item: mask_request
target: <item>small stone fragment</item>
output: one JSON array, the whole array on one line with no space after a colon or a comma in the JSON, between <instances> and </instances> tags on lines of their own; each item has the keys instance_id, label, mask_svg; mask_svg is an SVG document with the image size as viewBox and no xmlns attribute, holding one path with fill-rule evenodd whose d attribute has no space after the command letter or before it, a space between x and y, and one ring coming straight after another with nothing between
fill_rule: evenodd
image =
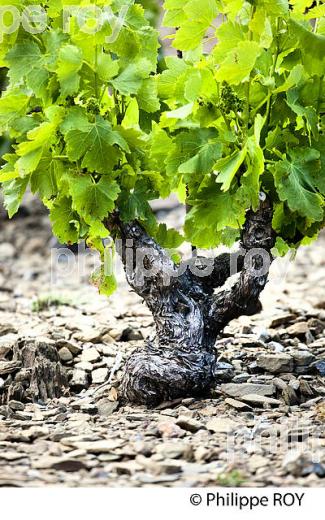
<instances>
[{"instance_id":1,"label":"small stone fragment","mask_svg":"<svg viewBox=\"0 0 325 520\"><path fill-rule=\"evenodd\" d=\"M83 353L82 351L81 357L82 361L90 362L94 363L98 361L100 359L100 355L97 350L96 348L92 347L88 348L84 348Z\"/></svg>"},{"instance_id":2,"label":"small stone fragment","mask_svg":"<svg viewBox=\"0 0 325 520\"><path fill-rule=\"evenodd\" d=\"M105 382L107 380L109 373L109 372L108 368L99 368L93 371L91 376L92 378L92 383L96 384L100 384Z\"/></svg>"},{"instance_id":3,"label":"small stone fragment","mask_svg":"<svg viewBox=\"0 0 325 520\"><path fill-rule=\"evenodd\" d=\"M213 432L216 433L229 433L236 430L239 426L239 424L229 418L225 418L217 417L219 418L214 418L209 421L206 426L208 430Z\"/></svg>"},{"instance_id":4,"label":"small stone fragment","mask_svg":"<svg viewBox=\"0 0 325 520\"><path fill-rule=\"evenodd\" d=\"M279 400L272 398L256 394L248 394L244 396L243 395L242 400L250 404L258 406L270 405L271 406L278 406L282 404Z\"/></svg>"},{"instance_id":5,"label":"small stone fragment","mask_svg":"<svg viewBox=\"0 0 325 520\"><path fill-rule=\"evenodd\" d=\"M282 396L286 404L290 405L290 406L294 405L299 404L299 400L297 395L295 391L290 385L286 385L284 389L282 391Z\"/></svg>"},{"instance_id":6,"label":"small stone fragment","mask_svg":"<svg viewBox=\"0 0 325 520\"><path fill-rule=\"evenodd\" d=\"M256 394L264 396L269 396L275 394L275 388L273 384L260 384L244 383L242 384L230 383L221 385L221 391L227 395L231 397L241 399L244 395L251 394Z\"/></svg>"},{"instance_id":7,"label":"small stone fragment","mask_svg":"<svg viewBox=\"0 0 325 520\"><path fill-rule=\"evenodd\" d=\"M80 389L85 388L88 386L88 378L86 372L82 370L78 369L73 369L73 374L70 385L76 389L76 390Z\"/></svg>"},{"instance_id":8,"label":"small stone fragment","mask_svg":"<svg viewBox=\"0 0 325 520\"><path fill-rule=\"evenodd\" d=\"M118 409L119 405L119 401L112 401L106 398L102 398L104 399L100 399L97 403L98 413L103 416L108 416Z\"/></svg>"},{"instance_id":9,"label":"small stone fragment","mask_svg":"<svg viewBox=\"0 0 325 520\"><path fill-rule=\"evenodd\" d=\"M291 372L293 369L293 361L291 356L287 354L281 353L276 354L263 354L257 358L256 363L259 368L262 368L272 373L276 373Z\"/></svg>"},{"instance_id":10,"label":"small stone fragment","mask_svg":"<svg viewBox=\"0 0 325 520\"><path fill-rule=\"evenodd\" d=\"M308 323L306 322L297 322L292 325L286 329L286 333L290 335L290 336L299 337L304 336L308 333L310 329Z\"/></svg>"},{"instance_id":11,"label":"small stone fragment","mask_svg":"<svg viewBox=\"0 0 325 520\"><path fill-rule=\"evenodd\" d=\"M319 374L320 375L323 377L325 377L325 360L322 360L318 361L313 365Z\"/></svg>"},{"instance_id":12,"label":"small stone fragment","mask_svg":"<svg viewBox=\"0 0 325 520\"><path fill-rule=\"evenodd\" d=\"M300 351L295 351L292 356L296 364L296 365L301 366L308 365L312 363L315 359L315 356L310 352L306 350L298 350Z\"/></svg>"},{"instance_id":13,"label":"small stone fragment","mask_svg":"<svg viewBox=\"0 0 325 520\"><path fill-rule=\"evenodd\" d=\"M165 421L158 423L157 427L158 431L163 438L177 438L184 437L185 433L185 431L172 421Z\"/></svg>"},{"instance_id":14,"label":"small stone fragment","mask_svg":"<svg viewBox=\"0 0 325 520\"><path fill-rule=\"evenodd\" d=\"M236 400L232 398L226 398L225 400L225 404L227 404L232 407L239 411L251 411L252 409L252 407L247 404L240 401Z\"/></svg>"},{"instance_id":15,"label":"small stone fragment","mask_svg":"<svg viewBox=\"0 0 325 520\"><path fill-rule=\"evenodd\" d=\"M297 477L302 476L304 470L312 464L311 460L307 455L300 450L290 450L285 456L282 463L282 468L285 472Z\"/></svg>"},{"instance_id":16,"label":"small stone fragment","mask_svg":"<svg viewBox=\"0 0 325 520\"><path fill-rule=\"evenodd\" d=\"M177 420L176 423L180 428L186 431L188 431L192 433L195 433L202 428L203 428L203 425L198 421L192 418L184 416L180 416Z\"/></svg>"},{"instance_id":17,"label":"small stone fragment","mask_svg":"<svg viewBox=\"0 0 325 520\"><path fill-rule=\"evenodd\" d=\"M59 351L58 353L59 353L60 360L63 362L68 362L73 360L73 356L70 350L66 347L62 347Z\"/></svg>"}]
</instances>

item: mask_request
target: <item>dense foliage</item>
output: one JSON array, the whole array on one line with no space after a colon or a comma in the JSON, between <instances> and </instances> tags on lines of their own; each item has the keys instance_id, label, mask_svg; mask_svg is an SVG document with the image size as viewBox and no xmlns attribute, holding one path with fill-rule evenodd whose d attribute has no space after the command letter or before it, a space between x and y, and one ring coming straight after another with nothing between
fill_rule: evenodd
<instances>
[{"instance_id":1,"label":"dense foliage","mask_svg":"<svg viewBox=\"0 0 325 520\"><path fill-rule=\"evenodd\" d=\"M262 192L269 194L274 204L273 226L278 236L276 248L280 254L315 237L325 223L325 84L325 4L308 0L165 0L163 25L172 28L172 47L181 51L184 57L168 56L157 70L160 42L154 23L153 1L137 2L97 0L93 1L50 0L40 2L47 13L49 24L44 32L32 34L20 26L13 34L4 34L0 52L0 66L9 68L9 86L0 100L0 132L9 134L15 143L0 174L6 206L10 216L15 214L28 184L48 207L54 232L62 242L71 243L83 239L103 253L101 239L108 235L103 221L117 208L123 221L139 220L153 237L165 247L177 247L185 239L199 247L214 247L220 244L231 245L237 240L248 208L257 209ZM62 30L64 5L110 7L116 16L126 4L130 4L123 24L116 38L110 38L113 23L107 17L98 31L84 31L75 14L70 17L69 32ZM187 216L183 235L156 223L148 201L168 196L173 191L192 208ZM90 28L95 24L93 13L90 9L83 22ZM13 4L22 9L33 2L16 0ZM114 281L107 280L106 289L111 290Z\"/></svg>"}]
</instances>

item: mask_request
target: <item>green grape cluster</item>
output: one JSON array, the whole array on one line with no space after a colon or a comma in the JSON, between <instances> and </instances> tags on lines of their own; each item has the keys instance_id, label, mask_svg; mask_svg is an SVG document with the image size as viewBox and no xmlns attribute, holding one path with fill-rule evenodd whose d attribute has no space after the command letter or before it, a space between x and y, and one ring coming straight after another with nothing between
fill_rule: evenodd
<instances>
[{"instance_id":1,"label":"green grape cluster","mask_svg":"<svg viewBox=\"0 0 325 520\"><path fill-rule=\"evenodd\" d=\"M243 101L238 97L233 88L226 82L222 82L219 106L221 110L228 114L232 111L236 113L243 111Z\"/></svg>"},{"instance_id":2,"label":"green grape cluster","mask_svg":"<svg viewBox=\"0 0 325 520\"><path fill-rule=\"evenodd\" d=\"M90 98L86 100L86 109L88 113L97 115L98 114L100 113L100 105L98 99L97 99L94 97L90 97Z\"/></svg>"}]
</instances>

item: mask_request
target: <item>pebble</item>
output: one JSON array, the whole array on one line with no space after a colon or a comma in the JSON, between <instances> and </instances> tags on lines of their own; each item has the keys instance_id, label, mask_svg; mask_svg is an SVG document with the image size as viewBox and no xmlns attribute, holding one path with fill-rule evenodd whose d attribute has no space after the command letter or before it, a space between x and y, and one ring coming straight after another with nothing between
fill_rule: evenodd
<instances>
[{"instance_id":1,"label":"pebble","mask_svg":"<svg viewBox=\"0 0 325 520\"><path fill-rule=\"evenodd\" d=\"M15 256L16 252L15 247L10 243L2 242L0 245L0 261L3 261L10 260Z\"/></svg>"},{"instance_id":2,"label":"pebble","mask_svg":"<svg viewBox=\"0 0 325 520\"><path fill-rule=\"evenodd\" d=\"M59 356L61 360L63 363L68 362L73 360L73 356L70 350L66 347L62 347L59 351Z\"/></svg>"},{"instance_id":3,"label":"pebble","mask_svg":"<svg viewBox=\"0 0 325 520\"><path fill-rule=\"evenodd\" d=\"M106 398L102 398L104 399L100 399L97 403L98 413L103 416L108 416L115 412L118 408L119 406L119 402L117 401L111 401Z\"/></svg>"},{"instance_id":4,"label":"pebble","mask_svg":"<svg viewBox=\"0 0 325 520\"><path fill-rule=\"evenodd\" d=\"M111 440L85 441L80 441L72 439L62 439L62 443L75 448L83 450L87 452L95 454L104 453L110 453L118 448L121 448L126 443L121 440Z\"/></svg>"},{"instance_id":5,"label":"pebble","mask_svg":"<svg viewBox=\"0 0 325 520\"><path fill-rule=\"evenodd\" d=\"M252 407L247 404L240 401L236 400L232 398L226 398L224 403L234 408L239 411L251 411L252 409Z\"/></svg>"},{"instance_id":6,"label":"pebble","mask_svg":"<svg viewBox=\"0 0 325 520\"><path fill-rule=\"evenodd\" d=\"M88 347L90 348L84 348L84 349L81 355L81 360L84 361L93 363L99 361L100 359L100 355L96 348L92 347Z\"/></svg>"},{"instance_id":7,"label":"pebble","mask_svg":"<svg viewBox=\"0 0 325 520\"><path fill-rule=\"evenodd\" d=\"M227 395L234 398L239 398L239 399L248 394L257 394L263 396L269 396L275 394L275 388L273 384L254 384L248 383L238 384L230 383L221 385L221 391Z\"/></svg>"},{"instance_id":8,"label":"pebble","mask_svg":"<svg viewBox=\"0 0 325 520\"><path fill-rule=\"evenodd\" d=\"M96 384L100 384L105 382L108 378L109 372L108 368L99 368L95 370L94 370L91 375L92 379L92 383Z\"/></svg>"},{"instance_id":9,"label":"pebble","mask_svg":"<svg viewBox=\"0 0 325 520\"><path fill-rule=\"evenodd\" d=\"M306 322L296 322L285 330L285 332L291 336L298 337L304 336L309 332L310 332L308 323Z\"/></svg>"},{"instance_id":10,"label":"pebble","mask_svg":"<svg viewBox=\"0 0 325 520\"><path fill-rule=\"evenodd\" d=\"M184 437L186 433L185 432L182 428L173 422L171 421L162 421L157 424L157 429L160 434L163 438L175 438Z\"/></svg>"},{"instance_id":11,"label":"pebble","mask_svg":"<svg viewBox=\"0 0 325 520\"><path fill-rule=\"evenodd\" d=\"M88 386L88 379L87 374L84 370L78 369L74 369L73 372L72 378L70 383L73 388L84 388Z\"/></svg>"},{"instance_id":12,"label":"pebble","mask_svg":"<svg viewBox=\"0 0 325 520\"><path fill-rule=\"evenodd\" d=\"M299 351L294 351L292 355L296 365L301 366L308 365L312 363L315 359L315 358L314 354L306 350L301 350Z\"/></svg>"},{"instance_id":13,"label":"pebble","mask_svg":"<svg viewBox=\"0 0 325 520\"><path fill-rule=\"evenodd\" d=\"M318 361L313 365L319 374L323 377L325 377L325 360L321 360L319 361Z\"/></svg>"},{"instance_id":14,"label":"pebble","mask_svg":"<svg viewBox=\"0 0 325 520\"><path fill-rule=\"evenodd\" d=\"M233 378L234 374L234 366L229 363L221 362L217 362L214 374L217 382L227 382L231 380Z\"/></svg>"},{"instance_id":15,"label":"pebble","mask_svg":"<svg viewBox=\"0 0 325 520\"><path fill-rule=\"evenodd\" d=\"M269 341L271 342L267 343L267 347L275 352L279 353L284 351L285 349L283 345L275 341Z\"/></svg>"},{"instance_id":16,"label":"pebble","mask_svg":"<svg viewBox=\"0 0 325 520\"><path fill-rule=\"evenodd\" d=\"M196 420L189 417L181 416L177 419L176 424L183 430L188 431L192 433L195 433L200 430L203 426L200 422Z\"/></svg>"},{"instance_id":17,"label":"pebble","mask_svg":"<svg viewBox=\"0 0 325 520\"><path fill-rule=\"evenodd\" d=\"M282 468L285 473L289 473L297 477L301 476L306 468L310 467L311 461L308 455L300 450L290 450L284 457L282 464Z\"/></svg>"},{"instance_id":18,"label":"pebble","mask_svg":"<svg viewBox=\"0 0 325 520\"><path fill-rule=\"evenodd\" d=\"M291 372L293 369L293 360L291 356L287 354L281 353L275 354L263 354L258 357L256 361L257 366L268 371L269 372L274 373Z\"/></svg>"},{"instance_id":19,"label":"pebble","mask_svg":"<svg viewBox=\"0 0 325 520\"><path fill-rule=\"evenodd\" d=\"M296 315L291 313L283 313L283 314L276 317L271 320L270 327L273 328L277 328L282 325L286 325L289 323L290 323L296 319Z\"/></svg>"},{"instance_id":20,"label":"pebble","mask_svg":"<svg viewBox=\"0 0 325 520\"><path fill-rule=\"evenodd\" d=\"M300 401L294 389L289 385L285 385L285 386L282 391L282 396L286 404L291 405L295 405L299 404Z\"/></svg>"},{"instance_id":21,"label":"pebble","mask_svg":"<svg viewBox=\"0 0 325 520\"><path fill-rule=\"evenodd\" d=\"M206 426L207 429L215 433L229 433L237 429L238 429L239 425L238 423L229 418L225 418L217 417L219 418L214 418L209 421L208 422Z\"/></svg>"},{"instance_id":22,"label":"pebble","mask_svg":"<svg viewBox=\"0 0 325 520\"><path fill-rule=\"evenodd\" d=\"M88 372L91 372L93 369L93 364L87 361L81 361L77 363L74 364L75 368Z\"/></svg>"},{"instance_id":23,"label":"pebble","mask_svg":"<svg viewBox=\"0 0 325 520\"><path fill-rule=\"evenodd\" d=\"M192 447L190 444L177 442L168 442L157 446L157 453L168 459L181 459L189 461L193 460L194 455Z\"/></svg>"},{"instance_id":24,"label":"pebble","mask_svg":"<svg viewBox=\"0 0 325 520\"><path fill-rule=\"evenodd\" d=\"M257 394L248 394L244 396L241 399L247 403L258 406L270 405L271 406L278 406L282 404L279 400L261 395Z\"/></svg>"}]
</instances>

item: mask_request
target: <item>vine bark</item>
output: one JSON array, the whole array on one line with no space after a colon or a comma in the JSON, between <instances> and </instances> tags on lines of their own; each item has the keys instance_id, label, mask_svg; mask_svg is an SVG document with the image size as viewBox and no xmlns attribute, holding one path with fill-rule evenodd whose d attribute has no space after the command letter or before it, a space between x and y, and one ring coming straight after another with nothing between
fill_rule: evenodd
<instances>
[{"instance_id":1,"label":"vine bark","mask_svg":"<svg viewBox=\"0 0 325 520\"><path fill-rule=\"evenodd\" d=\"M215 258L209 275L205 275L203 268L206 260L199 256L181 269L182 274L165 251L148 235L138 222L126 223L121 222L117 215L114 221L107 222L107 228L122 240L121 256L125 267L128 282L138 295L142 297L153 314L156 327L155 335L147 341L145 345L130 356L126 364L122 386L123 394L128 401L155 407L159 402L189 396L198 396L206 394L213 384L216 360L214 346L217 336L231 320L244 314L249 315L257 312L261 309L259 297L267 282L269 266L272 260L270 252L274 244L274 234L272 230L272 206L268 199L260 203L259 210L248 212L242 233L239 252L231 254L225 253ZM234 271L239 272L239 278L233 285L227 288L222 287Z\"/></svg>"}]
</instances>

